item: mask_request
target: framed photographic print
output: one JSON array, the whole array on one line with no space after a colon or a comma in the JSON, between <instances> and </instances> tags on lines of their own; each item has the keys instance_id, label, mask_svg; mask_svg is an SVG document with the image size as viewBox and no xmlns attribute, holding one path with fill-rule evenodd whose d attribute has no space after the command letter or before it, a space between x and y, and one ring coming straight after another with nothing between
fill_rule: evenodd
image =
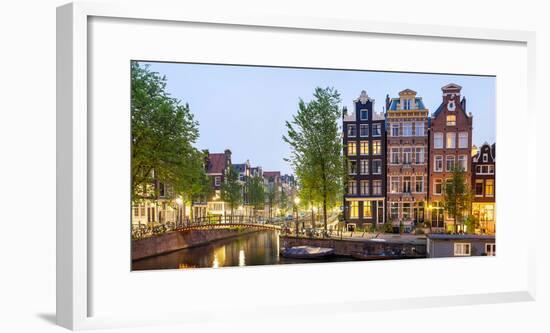
<instances>
[{"instance_id":1,"label":"framed photographic print","mask_svg":"<svg viewBox=\"0 0 550 333\"><path fill-rule=\"evenodd\" d=\"M443 305L525 301L534 298L534 261L528 228L517 229L517 221L534 221L535 211L518 211L517 192L534 195L534 59L534 33L288 16L248 16L189 8L184 5L127 7L78 2L58 8L57 220L57 273L58 324L73 329L79 329L164 323L192 323L230 318L243 310L254 316L317 315L338 303L338 311L361 311ZM530 129L517 141L517 124ZM286 281L308 280L308 288ZM524 177L514 177L518 169L525 170ZM381 281L392 288L375 288Z\"/></svg>"}]
</instances>

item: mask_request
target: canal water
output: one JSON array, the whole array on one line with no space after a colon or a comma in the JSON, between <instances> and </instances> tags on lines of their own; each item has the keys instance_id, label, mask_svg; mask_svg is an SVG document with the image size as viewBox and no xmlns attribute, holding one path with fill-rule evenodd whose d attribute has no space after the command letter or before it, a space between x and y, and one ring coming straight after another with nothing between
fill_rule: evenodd
<instances>
[{"instance_id":1,"label":"canal water","mask_svg":"<svg viewBox=\"0 0 550 333\"><path fill-rule=\"evenodd\" d=\"M342 257L332 257L325 259L290 259L279 256L279 236L277 231L262 231L248 234L228 239L211 242L207 245L181 250L149 258L138 260L132 262L132 270L174 269L203 268L209 267L212 268L236 266L309 263L348 261L352 261L352 258Z\"/></svg>"}]
</instances>

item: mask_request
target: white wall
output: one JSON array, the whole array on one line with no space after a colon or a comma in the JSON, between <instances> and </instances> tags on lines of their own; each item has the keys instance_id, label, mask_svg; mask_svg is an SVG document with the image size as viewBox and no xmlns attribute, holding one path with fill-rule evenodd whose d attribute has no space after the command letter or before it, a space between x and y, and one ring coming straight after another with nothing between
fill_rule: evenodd
<instances>
[{"instance_id":1,"label":"white wall","mask_svg":"<svg viewBox=\"0 0 550 333\"><path fill-rule=\"evenodd\" d=\"M51 332L64 330L52 325L55 313L55 7L66 2L58 0L3 1L0 12L0 153L0 173L4 181L0 192L2 236L0 240L2 269L0 288L0 330L8 332ZM527 30L535 30L538 34L537 94L539 102L546 98L550 60L550 28L545 1L495 1L463 0L454 2L390 0L382 1L317 1L273 0L266 2L232 0L212 5L203 0L196 5L221 7L242 5L242 12L252 11L259 6L270 8L274 13L297 13L301 15L343 17L381 21L402 20L408 22L421 17L426 23ZM286 332L313 331L322 332L379 330L421 332L439 331L444 326L446 332L464 332L464 327L455 324L466 320L475 322L474 331L496 332L501 331L544 332L549 330L546 307L550 305L548 258L543 262L539 256L538 296L540 301L529 303L492 305L393 312L367 313L264 323L250 322L208 324L201 328L210 331L242 331ZM539 140L549 141L543 135L548 119L548 110L544 110L538 124ZM548 178L543 178L538 185L539 193L538 202L542 208L543 188L548 188ZM182 331L176 327L164 327L160 329L144 328L136 331ZM25 235L13 236L22 228L27 228ZM543 242L539 242L540 253L547 253ZM529 199L531 206L536 204L535 199ZM188 331L198 331L197 326Z\"/></svg>"}]
</instances>

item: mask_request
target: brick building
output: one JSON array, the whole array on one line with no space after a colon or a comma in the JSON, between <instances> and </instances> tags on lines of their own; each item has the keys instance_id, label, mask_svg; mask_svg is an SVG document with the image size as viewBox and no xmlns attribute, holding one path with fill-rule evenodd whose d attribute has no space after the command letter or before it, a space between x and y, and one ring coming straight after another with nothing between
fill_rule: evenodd
<instances>
[{"instance_id":1,"label":"brick building","mask_svg":"<svg viewBox=\"0 0 550 333\"><path fill-rule=\"evenodd\" d=\"M489 145L488 143L484 143L472 158L472 183L474 194L472 205L472 214L479 220L481 232L495 234L495 227L496 193L495 188L496 144Z\"/></svg>"}]
</instances>

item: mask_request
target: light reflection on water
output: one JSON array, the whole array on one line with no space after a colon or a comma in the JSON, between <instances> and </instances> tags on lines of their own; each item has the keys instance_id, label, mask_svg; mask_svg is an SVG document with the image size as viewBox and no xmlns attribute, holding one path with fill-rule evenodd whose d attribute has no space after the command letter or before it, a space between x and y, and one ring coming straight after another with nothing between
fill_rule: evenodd
<instances>
[{"instance_id":1,"label":"light reflection on water","mask_svg":"<svg viewBox=\"0 0 550 333\"><path fill-rule=\"evenodd\" d=\"M181 268L181 269L211 267L216 268L222 267L300 263L323 262L347 261L352 259L338 258L333 258L322 260L310 260L292 259L284 258L279 256L279 240L278 233L274 231L262 231L224 240L216 241L204 246L181 250L170 253L132 262L132 270L171 269Z\"/></svg>"}]
</instances>

